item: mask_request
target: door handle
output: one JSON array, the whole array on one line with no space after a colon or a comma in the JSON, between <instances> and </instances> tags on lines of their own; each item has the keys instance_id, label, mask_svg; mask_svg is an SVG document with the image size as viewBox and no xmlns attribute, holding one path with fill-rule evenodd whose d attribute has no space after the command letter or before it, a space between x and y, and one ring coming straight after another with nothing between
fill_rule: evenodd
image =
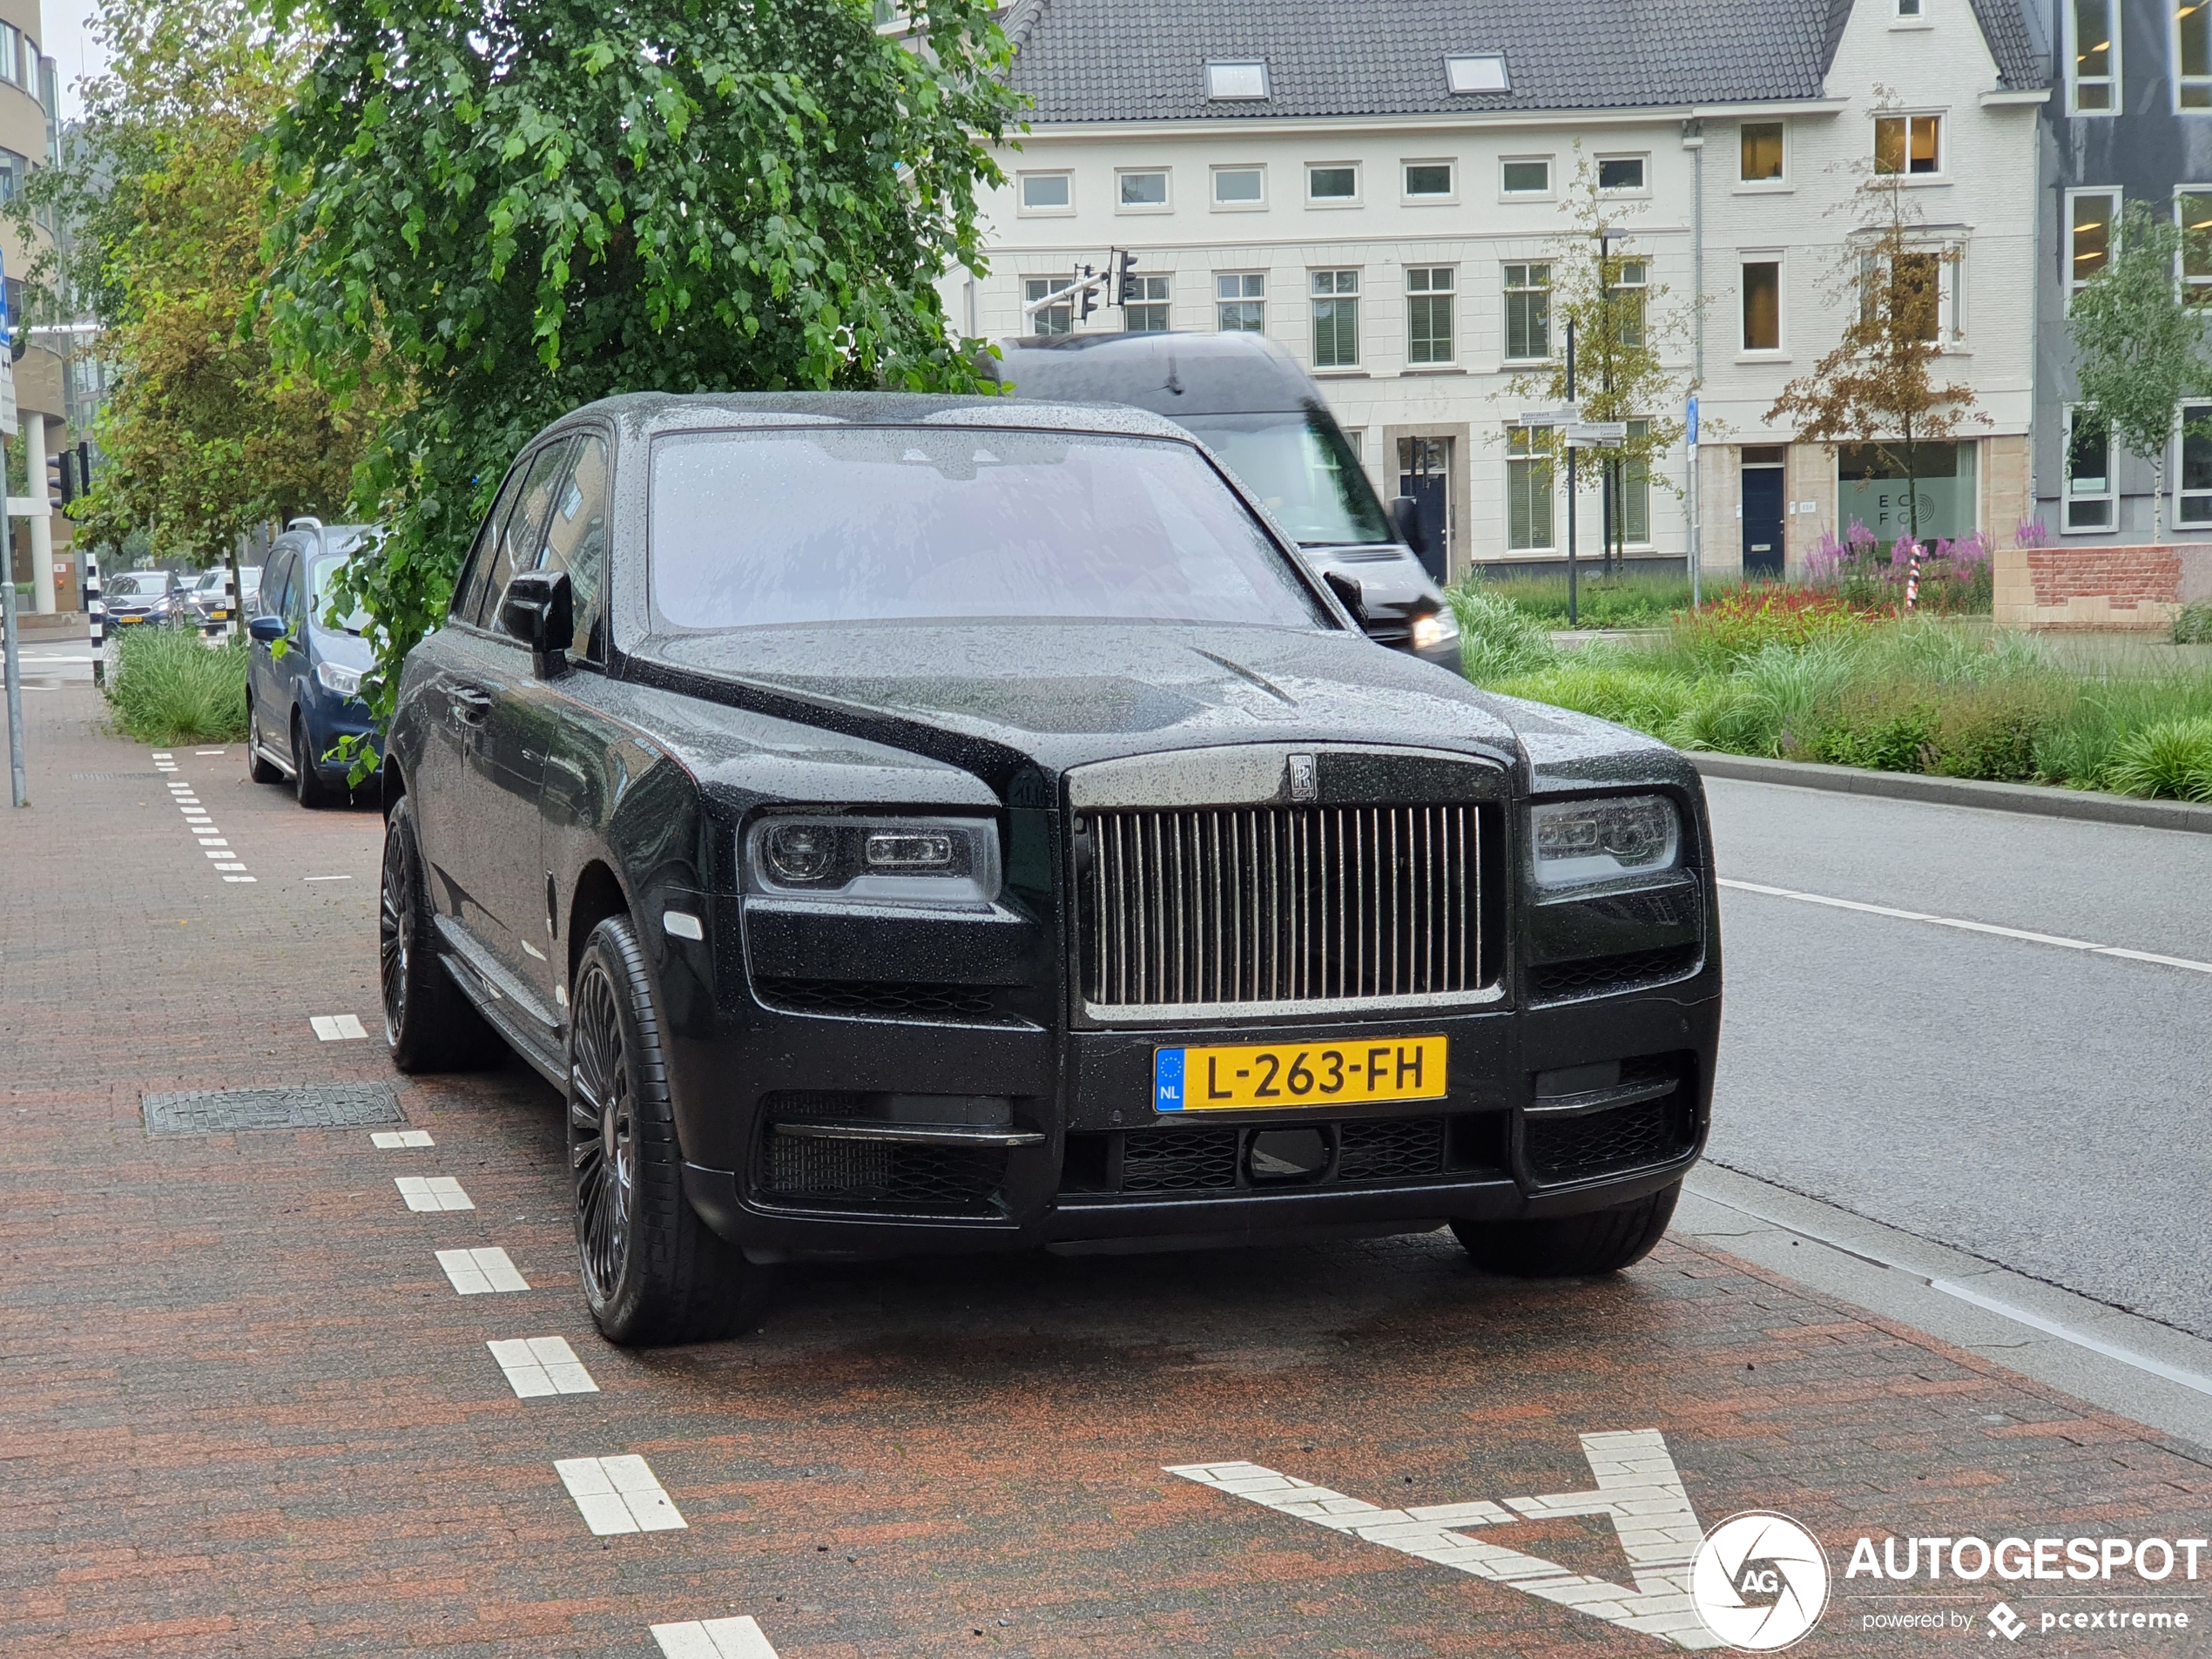
<instances>
[{"instance_id":1,"label":"door handle","mask_svg":"<svg viewBox=\"0 0 2212 1659\"><path fill-rule=\"evenodd\" d=\"M454 689L449 695L454 718L462 725L474 728L482 725L491 708L492 699L489 694L480 687L464 685Z\"/></svg>"}]
</instances>

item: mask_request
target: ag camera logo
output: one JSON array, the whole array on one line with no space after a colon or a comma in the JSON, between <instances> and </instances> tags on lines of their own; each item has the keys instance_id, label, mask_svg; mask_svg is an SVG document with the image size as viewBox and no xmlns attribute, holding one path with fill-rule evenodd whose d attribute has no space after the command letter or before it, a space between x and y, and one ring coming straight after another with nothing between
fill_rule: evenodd
<instances>
[{"instance_id":1,"label":"ag camera logo","mask_svg":"<svg viewBox=\"0 0 2212 1659\"><path fill-rule=\"evenodd\" d=\"M1809 1531L1789 1517L1768 1512L1746 1512L1721 1521L1706 1534L1691 1566L1690 1594L1696 1609L1709 1632L1731 1647L1756 1652L1775 1651L1796 1642L1815 1626L1828 1600L1829 1568L1823 1548Z\"/></svg>"}]
</instances>

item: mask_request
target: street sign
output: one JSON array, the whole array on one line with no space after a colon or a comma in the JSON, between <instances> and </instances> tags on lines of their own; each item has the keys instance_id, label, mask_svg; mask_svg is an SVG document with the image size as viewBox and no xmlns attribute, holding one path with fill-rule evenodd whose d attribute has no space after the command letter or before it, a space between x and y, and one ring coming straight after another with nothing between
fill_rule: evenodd
<instances>
[{"instance_id":1,"label":"street sign","mask_svg":"<svg viewBox=\"0 0 2212 1659\"><path fill-rule=\"evenodd\" d=\"M1518 417L1519 424L1534 427L1554 427L1573 423L1580 419L1579 407L1570 403L1557 408L1524 411Z\"/></svg>"},{"instance_id":2,"label":"street sign","mask_svg":"<svg viewBox=\"0 0 2212 1659\"><path fill-rule=\"evenodd\" d=\"M1623 442L1628 435L1626 421L1581 422L1568 425L1564 430L1564 442L1570 448L1597 447L1611 447Z\"/></svg>"},{"instance_id":3,"label":"street sign","mask_svg":"<svg viewBox=\"0 0 2212 1659\"><path fill-rule=\"evenodd\" d=\"M1698 442L1699 415L1699 399L1693 392L1688 397L1686 409L1686 442L1689 447L1695 448Z\"/></svg>"}]
</instances>

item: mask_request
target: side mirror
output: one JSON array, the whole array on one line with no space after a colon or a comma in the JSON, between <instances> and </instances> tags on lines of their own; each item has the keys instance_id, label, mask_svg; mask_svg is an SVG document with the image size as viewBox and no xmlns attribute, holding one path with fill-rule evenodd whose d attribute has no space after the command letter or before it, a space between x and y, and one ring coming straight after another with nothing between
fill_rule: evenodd
<instances>
[{"instance_id":1,"label":"side mirror","mask_svg":"<svg viewBox=\"0 0 2212 1659\"><path fill-rule=\"evenodd\" d=\"M574 634L572 597L566 571L531 571L512 577L501 600L498 615L500 630L529 646L534 656L536 671L542 678L558 672L566 663L566 653Z\"/></svg>"},{"instance_id":2,"label":"side mirror","mask_svg":"<svg viewBox=\"0 0 2212 1659\"><path fill-rule=\"evenodd\" d=\"M273 644L286 637L287 627L282 617L275 616L260 616L252 618L247 627L251 638L259 643Z\"/></svg>"},{"instance_id":3,"label":"side mirror","mask_svg":"<svg viewBox=\"0 0 2212 1659\"><path fill-rule=\"evenodd\" d=\"M1357 624L1364 630L1369 622L1362 585L1357 579L1339 571L1328 570L1322 573L1325 582Z\"/></svg>"},{"instance_id":4,"label":"side mirror","mask_svg":"<svg viewBox=\"0 0 2212 1659\"><path fill-rule=\"evenodd\" d=\"M1429 551L1428 538L1420 521L1418 507L1411 496L1399 496L1390 502L1388 509L1391 521L1399 540L1418 556L1426 556Z\"/></svg>"}]
</instances>

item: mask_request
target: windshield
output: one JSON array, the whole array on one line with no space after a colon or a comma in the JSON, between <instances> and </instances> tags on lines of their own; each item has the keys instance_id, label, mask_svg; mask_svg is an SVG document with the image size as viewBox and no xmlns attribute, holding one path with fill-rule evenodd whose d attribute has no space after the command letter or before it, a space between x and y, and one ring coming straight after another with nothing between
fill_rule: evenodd
<instances>
[{"instance_id":1,"label":"windshield","mask_svg":"<svg viewBox=\"0 0 2212 1659\"><path fill-rule=\"evenodd\" d=\"M201 593L218 592L222 589L228 575L228 566L216 566L201 573L195 585L195 590ZM245 590L250 594L258 583L259 567L243 566L239 574Z\"/></svg>"},{"instance_id":2,"label":"windshield","mask_svg":"<svg viewBox=\"0 0 2212 1659\"><path fill-rule=\"evenodd\" d=\"M111 596L132 597L152 597L165 593L168 588L168 576L163 572L125 574L116 577L107 591Z\"/></svg>"},{"instance_id":3,"label":"windshield","mask_svg":"<svg viewBox=\"0 0 2212 1659\"><path fill-rule=\"evenodd\" d=\"M1397 538L1363 469L1332 418L1316 404L1304 411L1177 416L1177 421L1210 446L1292 536L1305 545L1392 543Z\"/></svg>"},{"instance_id":4,"label":"windshield","mask_svg":"<svg viewBox=\"0 0 2212 1659\"><path fill-rule=\"evenodd\" d=\"M1194 448L1178 442L1013 430L833 428L685 435L655 445L651 501L651 587L659 613L681 628L718 629L779 624L994 617L1116 618L1315 625L1325 616L1262 528Z\"/></svg>"},{"instance_id":5,"label":"windshield","mask_svg":"<svg viewBox=\"0 0 2212 1659\"><path fill-rule=\"evenodd\" d=\"M316 625L327 627L333 625L326 615L330 597L330 589L337 574L347 562L348 555L342 553L329 553L314 559L311 564L310 615ZM370 619L365 611L357 609L334 624L347 632L357 635L368 627Z\"/></svg>"}]
</instances>

